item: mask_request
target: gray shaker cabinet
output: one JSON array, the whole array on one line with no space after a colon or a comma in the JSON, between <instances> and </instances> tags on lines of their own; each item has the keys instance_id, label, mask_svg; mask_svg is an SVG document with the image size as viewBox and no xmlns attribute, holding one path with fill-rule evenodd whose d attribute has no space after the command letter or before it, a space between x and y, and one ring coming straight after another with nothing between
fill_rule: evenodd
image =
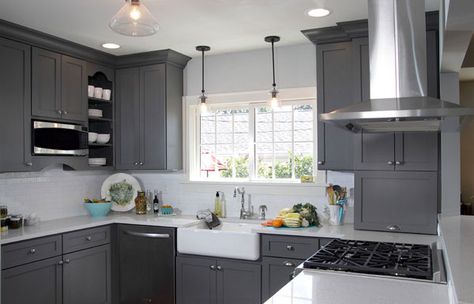
<instances>
[{"instance_id":1,"label":"gray shaker cabinet","mask_svg":"<svg viewBox=\"0 0 474 304\"><path fill-rule=\"evenodd\" d=\"M380 171L357 171L355 175L355 188L354 221L354 228L359 229L415 233L436 234L437 221L438 179L437 172L414 172Z\"/></svg>"},{"instance_id":2,"label":"gray shaker cabinet","mask_svg":"<svg viewBox=\"0 0 474 304\"><path fill-rule=\"evenodd\" d=\"M61 55L57 53L34 47L32 51L32 115L41 117L54 118L62 118L60 113L61 107Z\"/></svg>"},{"instance_id":3,"label":"gray shaker cabinet","mask_svg":"<svg viewBox=\"0 0 474 304\"><path fill-rule=\"evenodd\" d=\"M88 118L88 107L87 86L88 84L86 66L86 62L81 60L63 55L61 62L61 102L62 118L68 120L72 120L86 122Z\"/></svg>"},{"instance_id":4,"label":"gray shaker cabinet","mask_svg":"<svg viewBox=\"0 0 474 304\"><path fill-rule=\"evenodd\" d=\"M63 255L63 294L64 304L111 304L111 253L110 244Z\"/></svg>"},{"instance_id":5,"label":"gray shaker cabinet","mask_svg":"<svg viewBox=\"0 0 474 304\"><path fill-rule=\"evenodd\" d=\"M184 257L178 256L176 259L176 304L217 304L217 278L215 272L216 260L212 259L197 257Z\"/></svg>"},{"instance_id":6,"label":"gray shaker cabinet","mask_svg":"<svg viewBox=\"0 0 474 304\"><path fill-rule=\"evenodd\" d=\"M171 304L175 303L175 228L169 228L128 225L119 225L118 230L118 248L119 304L139 304L144 303L167 304Z\"/></svg>"},{"instance_id":7,"label":"gray shaker cabinet","mask_svg":"<svg viewBox=\"0 0 474 304\"><path fill-rule=\"evenodd\" d=\"M336 109L350 105L354 103L352 60L352 42L344 42L340 43L316 45L317 57L317 114L329 112ZM353 170L353 137L352 133L332 125L323 123L318 120L318 170Z\"/></svg>"},{"instance_id":8,"label":"gray shaker cabinet","mask_svg":"<svg viewBox=\"0 0 474 304\"><path fill-rule=\"evenodd\" d=\"M117 169L177 170L182 168L182 76L182 70L169 64L156 64L134 68L120 69L116 71L117 89L116 126L117 132L117 158L116 165Z\"/></svg>"},{"instance_id":9,"label":"gray shaker cabinet","mask_svg":"<svg viewBox=\"0 0 474 304\"><path fill-rule=\"evenodd\" d=\"M0 172L15 171L28 171L31 167L31 147L30 139L31 135L30 116L31 92L31 48L23 44L0 38L0 82L0 138L1 142L0 149Z\"/></svg>"},{"instance_id":10,"label":"gray shaker cabinet","mask_svg":"<svg viewBox=\"0 0 474 304\"><path fill-rule=\"evenodd\" d=\"M117 111L116 116L116 165L117 169L136 169L140 158L140 110L140 89L139 68L129 68L116 71L116 86L117 90L116 94L117 106L115 107Z\"/></svg>"},{"instance_id":11,"label":"gray shaker cabinet","mask_svg":"<svg viewBox=\"0 0 474 304\"><path fill-rule=\"evenodd\" d=\"M32 53L32 111L32 115L38 117L43 118L67 120L87 122L87 111L88 107L87 102L87 79L86 62L78 59L63 55L57 53L34 47Z\"/></svg>"},{"instance_id":12,"label":"gray shaker cabinet","mask_svg":"<svg viewBox=\"0 0 474 304\"><path fill-rule=\"evenodd\" d=\"M214 259L190 256L177 257L177 304L244 304L261 303L261 265L258 263L242 261L222 259Z\"/></svg>"},{"instance_id":13,"label":"gray shaker cabinet","mask_svg":"<svg viewBox=\"0 0 474 304\"><path fill-rule=\"evenodd\" d=\"M261 304L261 268L260 264L250 263L242 261L217 260L217 304Z\"/></svg>"},{"instance_id":14,"label":"gray shaker cabinet","mask_svg":"<svg viewBox=\"0 0 474 304\"><path fill-rule=\"evenodd\" d=\"M63 303L62 298L62 275L61 256L51 258L11 268L2 270L2 289L1 302L5 304L23 304L27 303L44 304L59 304Z\"/></svg>"},{"instance_id":15,"label":"gray shaker cabinet","mask_svg":"<svg viewBox=\"0 0 474 304\"><path fill-rule=\"evenodd\" d=\"M284 286L292 279L291 277L296 267L304 261L304 260L299 259L277 258L271 257L263 257L262 262L262 300L265 301L268 299Z\"/></svg>"}]
</instances>

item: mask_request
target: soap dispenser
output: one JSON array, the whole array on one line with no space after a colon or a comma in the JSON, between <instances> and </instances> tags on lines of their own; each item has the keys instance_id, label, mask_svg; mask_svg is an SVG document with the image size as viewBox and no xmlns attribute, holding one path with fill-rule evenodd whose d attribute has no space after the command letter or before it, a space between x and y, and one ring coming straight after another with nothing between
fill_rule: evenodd
<instances>
[{"instance_id":1,"label":"soap dispenser","mask_svg":"<svg viewBox=\"0 0 474 304\"><path fill-rule=\"evenodd\" d=\"M221 200L219 195L219 191L217 191L216 194L215 199L214 210L214 214L218 217L222 217L222 207Z\"/></svg>"}]
</instances>

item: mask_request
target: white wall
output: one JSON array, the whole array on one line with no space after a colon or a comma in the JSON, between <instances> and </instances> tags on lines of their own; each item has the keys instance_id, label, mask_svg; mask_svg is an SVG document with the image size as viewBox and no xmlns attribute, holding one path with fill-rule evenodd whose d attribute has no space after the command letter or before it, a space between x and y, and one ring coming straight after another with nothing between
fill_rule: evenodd
<instances>
[{"instance_id":1,"label":"white wall","mask_svg":"<svg viewBox=\"0 0 474 304\"><path fill-rule=\"evenodd\" d=\"M220 93L243 92L265 90L270 90L272 82L271 57L271 50L270 48L241 52L216 55L212 55L212 50L206 54L205 61L205 84L206 92L210 94ZM316 85L316 53L314 45L309 42L304 44L280 47L276 43L275 54L276 80L279 88L287 88L310 87ZM185 84L185 95L190 96L199 95L201 90L201 57L196 57L189 61L185 70L185 74L184 78Z\"/></svg>"},{"instance_id":2,"label":"white wall","mask_svg":"<svg viewBox=\"0 0 474 304\"><path fill-rule=\"evenodd\" d=\"M22 173L0 174L0 204L7 204L11 211L25 214L36 212L43 220L85 214L82 204L83 197L99 197L101 184L110 172L64 172L56 167L37 173ZM269 49L217 55L206 56L207 93L221 93L271 90L271 61ZM164 203L170 203L182 210L184 214L194 214L198 209L212 208L216 190L224 191L227 199L228 216L238 217L240 203L232 198L233 189L236 185L189 183L184 173L134 172L133 175L137 177L145 189L157 189L163 191ZM280 88L316 87L315 47L309 42L305 44L276 48L277 83ZM272 217L282 208L301 202L310 202L316 205L321 212L326 201L323 187L309 186L250 186L246 186L248 193L252 194L252 202L256 210L261 203L268 206L268 216ZM200 94L201 73L200 58L193 58L185 69L185 94L196 95ZM329 172L326 181L353 188L353 174ZM348 211L347 222L353 222L352 208Z\"/></svg>"}]
</instances>

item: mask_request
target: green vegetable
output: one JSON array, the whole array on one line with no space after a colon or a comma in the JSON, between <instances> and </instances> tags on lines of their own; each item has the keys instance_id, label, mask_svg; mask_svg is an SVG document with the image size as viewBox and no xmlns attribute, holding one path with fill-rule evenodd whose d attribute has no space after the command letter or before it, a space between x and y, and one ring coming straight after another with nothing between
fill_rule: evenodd
<instances>
[{"instance_id":1,"label":"green vegetable","mask_svg":"<svg viewBox=\"0 0 474 304\"><path fill-rule=\"evenodd\" d=\"M292 209L293 212L298 213L308 222L310 226L314 225L315 226L319 226L320 224L319 218L317 212L317 208L311 204L309 203L298 203L300 204L295 204Z\"/></svg>"}]
</instances>

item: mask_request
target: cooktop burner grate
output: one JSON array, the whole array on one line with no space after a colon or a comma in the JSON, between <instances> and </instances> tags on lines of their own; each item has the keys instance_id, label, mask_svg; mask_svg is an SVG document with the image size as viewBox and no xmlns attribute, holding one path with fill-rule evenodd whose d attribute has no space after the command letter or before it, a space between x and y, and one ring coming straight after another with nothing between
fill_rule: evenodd
<instances>
[{"instance_id":1,"label":"cooktop burner grate","mask_svg":"<svg viewBox=\"0 0 474 304\"><path fill-rule=\"evenodd\" d=\"M362 241L335 239L319 250L314 255L304 262L304 268L311 268L349 271L362 273L388 275L430 280L433 278L432 263L431 257L432 255L430 246L424 245Z\"/></svg>"}]
</instances>

